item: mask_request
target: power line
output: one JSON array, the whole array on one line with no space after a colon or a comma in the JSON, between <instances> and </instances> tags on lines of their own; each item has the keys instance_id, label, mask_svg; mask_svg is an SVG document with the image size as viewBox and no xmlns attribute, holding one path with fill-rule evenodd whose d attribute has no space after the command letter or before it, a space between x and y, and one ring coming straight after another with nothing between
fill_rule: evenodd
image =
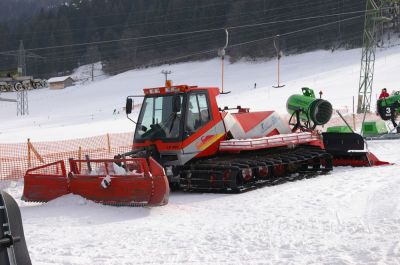
<instances>
[{"instance_id":1,"label":"power line","mask_svg":"<svg viewBox=\"0 0 400 265\"><path fill-rule=\"evenodd\" d=\"M213 48L215 49L211 49L193 53L181 56L170 58L163 59L144 65L146 66L150 66L163 63L168 63L182 59L196 56L214 52L215 53L217 52L218 48ZM279 35L284 36L289 36L294 35L316 29L321 28L328 26L333 25L340 22L350 21L354 19L362 17L363 16L358 16L346 19L338 20L334 22L322 24L323 25L314 26L306 28L299 30L288 32ZM230 45L226 48L229 49L235 47L257 42L270 39L272 39L276 36L269 36L271 37L257 39L255 40ZM107 74L101 74L94 77L104 76L109 74L118 73L123 71L130 70L132 66L128 66L112 71L111 71Z\"/></svg>"},{"instance_id":2,"label":"power line","mask_svg":"<svg viewBox=\"0 0 400 265\"><path fill-rule=\"evenodd\" d=\"M189 18L174 20L168 20L151 22L141 23L130 24L126 23L114 24L116 25L103 26L87 28L85 28L86 32L88 30L94 30L111 28L118 27L127 27L147 25L164 24L179 22L194 21L207 19L220 17L222 19L230 19L234 17L241 17L250 14L256 14L266 12L263 10L261 11L242 12L237 14L236 15L236 16L227 17L223 17L219 15L213 16L209 16L187 19ZM45 31L35 31L36 34L42 34L52 32L50 33L64 32L68 32L65 34L70 34L71 32L83 30L80 28L74 28L67 30ZM280 7L282 8L270 9L266 10L269 12L273 10L284 9L289 8L287 7ZM8 34L11 35L20 35L16 33L12 34ZM33 38L36 39L44 39L44 37L42 38ZM336 8L335 8L331 10L339 9L337 6ZM358 12L364 12L362 11L355 11ZM305 5L303 6L307 6L309 5ZM349 14L352 12L348 12ZM339 14L340 15L343 13Z\"/></svg>"},{"instance_id":3,"label":"power line","mask_svg":"<svg viewBox=\"0 0 400 265\"><path fill-rule=\"evenodd\" d=\"M127 51L132 51L136 49L139 49L147 47L155 47L159 45L164 45L168 43L181 42L185 40L189 40L190 39L198 45L201 44L201 45L205 44L210 44L209 40L215 39L212 37L214 36L204 35L206 36L187 37L176 39L164 41L159 42L146 45L136 45L132 47L127 48L123 48ZM83 57L81 55L77 56L70 56L60 57L52 59L48 59L50 60L59 61L72 61L72 59L77 59ZM102 52L102 59L106 59L108 57L104 57L104 54L113 54L115 49L111 48L112 49L108 52ZM258 31L254 31L255 34L250 34L245 37L252 37L252 35L257 35ZM346 20L339 20L334 22L331 24L340 23ZM168 49L173 48L178 46L180 45L176 45L172 46L167 46ZM275 36L271 30L270 32L271 35ZM197 39L203 39L201 38L206 37L203 41ZM320 27L325 27L325 23L324 25L320 25ZM71 59L69 60L62 60L64 59ZM253 40L249 42L254 42L254 40ZM269 36L267 39L270 38Z\"/></svg>"},{"instance_id":4,"label":"power line","mask_svg":"<svg viewBox=\"0 0 400 265\"><path fill-rule=\"evenodd\" d=\"M147 45L142 45L136 46L129 48L125 48L125 50L130 51L138 49L145 47L152 47L163 44L177 42L191 38L197 38L201 36L196 36L198 37L186 37L184 38L165 41L154 43ZM78 59L83 57L80 55L78 56L68 56L60 57L52 59L47 60L61 62L66 62L73 61L73 59ZM273 37L266 37L268 38L264 38L250 41L238 44L233 45L232 47L235 47L235 45L243 45L248 43L252 43L260 41L265 40L271 39ZM326 25L328 25L342 22L347 20L337 20L337 21L330 23L325 24L314 27L311 27L311 29L316 28L323 27ZM209 40L212 39L212 36L204 36L207 37L203 42L196 41L196 44L209 44ZM109 57L104 57L104 51L102 54L102 60L104 60ZM112 55L114 52L114 50L112 50L107 53ZM173 48L174 46L169 46L166 48ZM309 28L303 30L310 30L310 28ZM55 56L53 53L49 55ZM111 56L110 56L111 59L113 57ZM178 46L176 44L175 47Z\"/></svg>"},{"instance_id":5,"label":"power line","mask_svg":"<svg viewBox=\"0 0 400 265\"><path fill-rule=\"evenodd\" d=\"M172 33L160 34L139 37L125 38L110 40L90 42L70 44L64 45L52 46L37 48L25 49L28 51L36 51L52 49L57 49L62 48L84 46L91 45L112 43L124 41L149 39L153 38L170 37L182 35L187 35L200 33L220 31L226 29L222 27L218 27L220 28L205 29L192 31ZM247 28L252 27L257 27L263 25L268 25L280 23L296 22L304 20L308 20L318 18L324 18L330 15L306 17L286 20L276 21L261 23L248 24L239 26L227 27L227 29ZM331 16L345 15L351 12L345 12L343 13L338 13ZM360 13L364 13L369 11L362 10L364 11L354 11Z\"/></svg>"},{"instance_id":6,"label":"power line","mask_svg":"<svg viewBox=\"0 0 400 265\"><path fill-rule=\"evenodd\" d=\"M361 16L355 16L357 17L353 17L336 21L323 24L306 28L285 33L278 34L281 36L286 36L302 32L308 31L312 29L320 28L346 21L353 20L353 19L363 17ZM264 40L267 40L272 39L276 36L271 36L267 37L255 40L249 41L231 45L228 46L228 50L230 48L239 46L256 42Z\"/></svg>"},{"instance_id":7,"label":"power line","mask_svg":"<svg viewBox=\"0 0 400 265\"><path fill-rule=\"evenodd\" d=\"M128 11L130 12L116 13L112 13L106 12L108 13L104 15L88 16L83 17L78 15L76 16L70 16L70 18L86 19L101 18L107 17L120 16L132 14L137 15L135 16L142 14L150 13L153 11ZM170 10L166 9L167 13L162 15L156 16L154 15L150 17L152 18L161 18L170 17L183 12L186 14L188 13L183 10L193 10L192 6L188 7L172 9ZM219 3L215 4L212 4L200 6L197 6L196 10L200 10L212 7L223 6L227 4L225 3ZM287 9L294 6L290 3L289 5L266 9L265 11L275 11L285 9ZM315 4L313 3L307 3L309 4L298 5L294 8L315 6ZM236 0L236 3L244 3L249 4L249 0ZM53 18L55 19L48 19L48 21L52 21L53 20L57 22L58 18ZM259 3L263 2L265 0L260 0ZM332 3L336 0L331 0L331 4Z\"/></svg>"}]
</instances>

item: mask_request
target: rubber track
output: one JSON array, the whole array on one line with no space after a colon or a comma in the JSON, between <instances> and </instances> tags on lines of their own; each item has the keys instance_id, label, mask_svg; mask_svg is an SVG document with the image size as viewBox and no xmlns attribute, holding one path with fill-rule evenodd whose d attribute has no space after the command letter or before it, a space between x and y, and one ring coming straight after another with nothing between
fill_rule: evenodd
<instances>
[{"instance_id":1,"label":"rubber track","mask_svg":"<svg viewBox=\"0 0 400 265\"><path fill-rule=\"evenodd\" d=\"M300 179L314 177L328 172L332 170L332 156L325 151L313 146L301 146L294 149L277 149L260 151L256 153L252 152L229 155L194 161L179 168L181 175L180 188L189 191L237 193L257 188L262 186L279 184L290 181L295 181ZM251 177L243 177L242 171L251 170Z\"/></svg>"}]
</instances>

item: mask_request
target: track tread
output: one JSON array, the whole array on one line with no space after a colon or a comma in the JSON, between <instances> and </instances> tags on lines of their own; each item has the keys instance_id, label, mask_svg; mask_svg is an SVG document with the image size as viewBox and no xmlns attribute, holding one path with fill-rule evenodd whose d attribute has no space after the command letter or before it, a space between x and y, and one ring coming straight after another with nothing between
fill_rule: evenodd
<instances>
[{"instance_id":1,"label":"track tread","mask_svg":"<svg viewBox=\"0 0 400 265\"><path fill-rule=\"evenodd\" d=\"M236 155L227 155L219 157L210 158L206 160L198 160L181 167L181 177L180 188L189 191L211 192L238 193L258 188L264 186L270 186L300 180L306 178L312 178L322 174L325 174L332 170L332 156L324 150L311 146L301 146L294 149L282 149L271 151L262 151L255 153L247 153ZM253 176L249 179L245 179L242 175L242 170L249 170L250 168ZM259 176L260 167L268 168L268 176Z\"/></svg>"}]
</instances>

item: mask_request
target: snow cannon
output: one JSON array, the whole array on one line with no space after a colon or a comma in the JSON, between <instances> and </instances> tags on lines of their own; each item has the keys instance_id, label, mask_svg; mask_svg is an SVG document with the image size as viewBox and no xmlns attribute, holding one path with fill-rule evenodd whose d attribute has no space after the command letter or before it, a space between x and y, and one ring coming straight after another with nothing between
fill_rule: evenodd
<instances>
[{"instance_id":1,"label":"snow cannon","mask_svg":"<svg viewBox=\"0 0 400 265\"><path fill-rule=\"evenodd\" d=\"M388 97L380 99L377 102L377 110L382 120L391 120L392 123L395 128L397 127L397 132L400 132L400 128L399 128L397 123L396 122L396 117L397 115L400 111L400 91L397 91L392 95Z\"/></svg>"},{"instance_id":2,"label":"snow cannon","mask_svg":"<svg viewBox=\"0 0 400 265\"><path fill-rule=\"evenodd\" d=\"M323 99L317 99L312 89L305 87L302 90L303 95L296 94L289 97L286 104L287 110L292 117L296 115L297 121L302 120L309 124L313 123L314 127L318 125L323 125L327 123L330 119L332 115L333 109L331 103Z\"/></svg>"}]
</instances>

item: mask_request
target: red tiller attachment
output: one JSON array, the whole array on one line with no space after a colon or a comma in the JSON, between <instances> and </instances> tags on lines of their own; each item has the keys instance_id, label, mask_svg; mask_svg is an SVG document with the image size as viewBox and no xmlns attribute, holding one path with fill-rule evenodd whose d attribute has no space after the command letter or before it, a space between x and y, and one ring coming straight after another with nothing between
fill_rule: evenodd
<instances>
[{"instance_id":1,"label":"red tiller attachment","mask_svg":"<svg viewBox=\"0 0 400 265\"><path fill-rule=\"evenodd\" d=\"M62 161L29 170L26 173L23 199L27 201L40 201L45 202L66 194L71 193L79 195L90 200L106 204L117 205L142 206L156 206L168 204L169 190L169 184L163 168L153 159L137 158L129 159L101 159L79 160L71 159L69 162L71 171L67 176L64 162ZM61 173L57 174L48 169L58 163L61 168Z\"/></svg>"},{"instance_id":2,"label":"red tiller attachment","mask_svg":"<svg viewBox=\"0 0 400 265\"><path fill-rule=\"evenodd\" d=\"M325 148L328 153L332 154L333 158L333 166L343 166L366 167L373 166L390 165L391 163L379 160L375 155L367 150L366 149L365 141L361 135L354 133L323 133L323 140Z\"/></svg>"}]
</instances>

